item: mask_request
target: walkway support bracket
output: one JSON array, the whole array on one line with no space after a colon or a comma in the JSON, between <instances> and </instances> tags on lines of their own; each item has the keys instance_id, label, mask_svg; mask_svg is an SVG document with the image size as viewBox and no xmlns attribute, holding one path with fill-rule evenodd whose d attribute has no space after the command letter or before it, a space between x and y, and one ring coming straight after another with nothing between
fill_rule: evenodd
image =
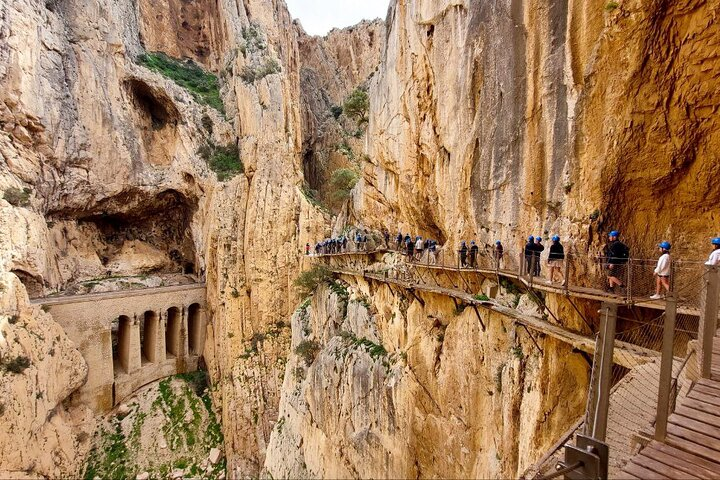
<instances>
[{"instance_id":1,"label":"walkway support bracket","mask_svg":"<svg viewBox=\"0 0 720 480\"><path fill-rule=\"evenodd\" d=\"M666 307L663 333L662 354L659 379L657 411L654 437L656 441L664 442L667 432L667 424L668 420L672 378L674 333L676 320L676 299L671 295L666 300Z\"/></svg>"},{"instance_id":2,"label":"walkway support bracket","mask_svg":"<svg viewBox=\"0 0 720 480\"><path fill-rule=\"evenodd\" d=\"M600 360L596 364L594 383L594 409L590 418L592 427L590 431L591 437L601 442L605 441L608 417L611 376L612 369L618 304L603 302L601 309L601 327L598 339L598 349L595 357Z\"/></svg>"},{"instance_id":3,"label":"walkway support bracket","mask_svg":"<svg viewBox=\"0 0 720 480\"><path fill-rule=\"evenodd\" d=\"M486 330L486 327L480 315L478 310L477 305L473 304L472 306L481 325L483 332L487 331Z\"/></svg>"},{"instance_id":4,"label":"walkway support bracket","mask_svg":"<svg viewBox=\"0 0 720 480\"><path fill-rule=\"evenodd\" d=\"M711 378L711 365L713 345L713 341L717 328L718 304L718 298L720 294L720 266L706 266L704 274L700 300L700 311L699 334L700 336L698 358L700 373L701 377L707 379Z\"/></svg>"}]
</instances>

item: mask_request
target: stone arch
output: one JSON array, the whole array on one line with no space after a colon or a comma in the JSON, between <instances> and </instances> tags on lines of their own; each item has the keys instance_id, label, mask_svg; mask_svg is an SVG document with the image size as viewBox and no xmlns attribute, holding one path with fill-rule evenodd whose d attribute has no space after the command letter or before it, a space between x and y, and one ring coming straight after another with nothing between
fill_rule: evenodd
<instances>
[{"instance_id":1,"label":"stone arch","mask_svg":"<svg viewBox=\"0 0 720 480\"><path fill-rule=\"evenodd\" d=\"M201 306L197 303L189 305L188 312L188 350L190 355L201 355L203 348L202 341L204 324Z\"/></svg>"},{"instance_id":2,"label":"stone arch","mask_svg":"<svg viewBox=\"0 0 720 480\"><path fill-rule=\"evenodd\" d=\"M172 307L167 310L167 317L165 333L166 355L167 358L176 358L182 355L180 337L181 339L181 330L182 318L180 310L176 307Z\"/></svg>"},{"instance_id":3,"label":"stone arch","mask_svg":"<svg viewBox=\"0 0 720 480\"><path fill-rule=\"evenodd\" d=\"M130 373L131 361L131 335L132 319L124 315L120 315L113 323L111 335L112 335L112 349L113 359L114 377L121 373Z\"/></svg>"},{"instance_id":4,"label":"stone arch","mask_svg":"<svg viewBox=\"0 0 720 480\"><path fill-rule=\"evenodd\" d=\"M158 360L157 355L158 334L159 328L159 321L157 313L149 310L144 313L140 331L141 343L142 363L154 363Z\"/></svg>"},{"instance_id":5,"label":"stone arch","mask_svg":"<svg viewBox=\"0 0 720 480\"><path fill-rule=\"evenodd\" d=\"M42 277L30 273L20 269L12 269L11 273L15 274L24 285L30 298L41 298L44 294L44 290Z\"/></svg>"}]
</instances>

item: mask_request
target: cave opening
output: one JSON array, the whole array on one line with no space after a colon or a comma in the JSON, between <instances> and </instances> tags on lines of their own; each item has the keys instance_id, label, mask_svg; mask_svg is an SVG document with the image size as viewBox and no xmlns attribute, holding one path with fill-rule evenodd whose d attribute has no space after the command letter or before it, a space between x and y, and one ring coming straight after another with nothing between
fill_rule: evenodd
<instances>
[{"instance_id":1,"label":"cave opening","mask_svg":"<svg viewBox=\"0 0 720 480\"><path fill-rule=\"evenodd\" d=\"M176 108L170 100L159 93L154 91L149 85L142 81L133 79L126 82L127 87L133 101L134 107L141 113L141 117L151 126L153 130L160 130L169 125L176 126L179 117L179 113Z\"/></svg>"},{"instance_id":2,"label":"cave opening","mask_svg":"<svg viewBox=\"0 0 720 480\"><path fill-rule=\"evenodd\" d=\"M138 191L128 192L113 199L100 208L102 213L95 213L79 217L78 224L82 230L94 232L92 244L104 271L104 276L125 276L151 274L195 274L197 262L192 232L192 218L197 207L197 199L192 199L174 190L168 190L155 195L149 195Z\"/></svg>"},{"instance_id":3,"label":"cave opening","mask_svg":"<svg viewBox=\"0 0 720 480\"><path fill-rule=\"evenodd\" d=\"M26 271L17 269L15 269L10 272L16 275L24 286L30 298L41 298L44 294L44 290L43 283L40 277L33 275Z\"/></svg>"}]
</instances>

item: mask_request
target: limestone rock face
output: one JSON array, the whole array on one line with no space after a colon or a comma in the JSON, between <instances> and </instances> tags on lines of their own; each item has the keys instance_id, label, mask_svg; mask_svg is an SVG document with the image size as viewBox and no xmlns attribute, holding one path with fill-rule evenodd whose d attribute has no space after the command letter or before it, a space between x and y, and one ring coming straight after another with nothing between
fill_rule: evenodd
<instances>
[{"instance_id":1,"label":"limestone rock face","mask_svg":"<svg viewBox=\"0 0 720 480\"><path fill-rule=\"evenodd\" d=\"M582 356L572 352L572 348L547 337L540 339L542 354L528 336L500 314L480 310L485 332L471 307L458 315L450 298L421 293L422 303L408 294L399 293L385 286L336 282L340 287L320 287L311 301L292 315L293 354L288 358L279 417L272 434L264 467L273 478L372 478L385 476L396 478L437 477L478 478L516 478L544 452L584 412L584 396L576 393L585 391L589 376Z\"/></svg>"},{"instance_id":2,"label":"limestone rock face","mask_svg":"<svg viewBox=\"0 0 720 480\"><path fill-rule=\"evenodd\" d=\"M462 0L393 0L382 63L370 86L371 111L367 145L368 160L354 204L356 220L372 227L385 226L390 218L403 227L453 244L472 237L490 243L497 238L518 249L527 233L557 232L572 239L582 252L614 228L622 230L635 252L649 249L662 238L681 245L683 255L697 255L706 249L707 238L720 228L720 219L708 207L719 198L716 182L709 181L717 165L716 117L707 113L718 108L718 97L711 94L718 81L720 66L712 50L718 35L717 3L685 0L668 5L652 0L623 1L615 8L588 2L548 2L501 0L477 2Z\"/></svg>"},{"instance_id":3,"label":"limestone rock face","mask_svg":"<svg viewBox=\"0 0 720 480\"><path fill-rule=\"evenodd\" d=\"M2 363L0 374L0 408L3 420L0 427L0 477L15 478L29 473L46 477L81 476L85 456L89 449L89 440L93 427L93 414L88 408L81 406L68 407L64 402L70 394L84 382L87 374L87 365L73 343L58 324L47 314L27 303L27 295L22 284L13 274L4 273L0 279L0 352Z\"/></svg>"}]
</instances>

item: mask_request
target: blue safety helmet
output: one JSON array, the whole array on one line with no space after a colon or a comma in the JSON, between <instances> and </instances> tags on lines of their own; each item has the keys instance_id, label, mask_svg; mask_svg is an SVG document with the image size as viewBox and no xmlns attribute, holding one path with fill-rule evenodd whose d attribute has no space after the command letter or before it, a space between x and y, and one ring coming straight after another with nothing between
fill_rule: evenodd
<instances>
[{"instance_id":1,"label":"blue safety helmet","mask_svg":"<svg viewBox=\"0 0 720 480\"><path fill-rule=\"evenodd\" d=\"M551 240L556 242L560 240L560 237L558 235L554 235Z\"/></svg>"},{"instance_id":2,"label":"blue safety helmet","mask_svg":"<svg viewBox=\"0 0 720 480\"><path fill-rule=\"evenodd\" d=\"M610 238L611 237L619 237L619 231L614 230L609 233Z\"/></svg>"},{"instance_id":3,"label":"blue safety helmet","mask_svg":"<svg viewBox=\"0 0 720 480\"><path fill-rule=\"evenodd\" d=\"M529 236L528 239L528 241L532 241L534 240L534 236Z\"/></svg>"},{"instance_id":4,"label":"blue safety helmet","mask_svg":"<svg viewBox=\"0 0 720 480\"><path fill-rule=\"evenodd\" d=\"M502 241L498 240L494 243L497 245L501 244L501 242Z\"/></svg>"},{"instance_id":5,"label":"blue safety helmet","mask_svg":"<svg viewBox=\"0 0 720 480\"><path fill-rule=\"evenodd\" d=\"M536 240L539 242L543 240L542 239L540 236L536 236L535 239Z\"/></svg>"},{"instance_id":6,"label":"blue safety helmet","mask_svg":"<svg viewBox=\"0 0 720 480\"><path fill-rule=\"evenodd\" d=\"M671 249L671 245L669 242L665 241L662 242L658 244L659 247L665 250L667 250Z\"/></svg>"},{"instance_id":7,"label":"blue safety helmet","mask_svg":"<svg viewBox=\"0 0 720 480\"><path fill-rule=\"evenodd\" d=\"M711 240L711 244L720 246L720 237L716 237Z\"/></svg>"}]
</instances>

